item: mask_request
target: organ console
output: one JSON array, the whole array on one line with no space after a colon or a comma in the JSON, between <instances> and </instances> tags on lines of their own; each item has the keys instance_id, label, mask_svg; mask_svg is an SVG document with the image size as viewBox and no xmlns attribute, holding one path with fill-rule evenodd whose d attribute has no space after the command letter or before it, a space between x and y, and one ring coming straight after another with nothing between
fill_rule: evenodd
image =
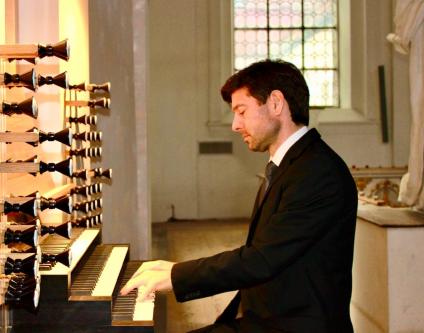
<instances>
[{"instance_id":1,"label":"organ console","mask_svg":"<svg viewBox=\"0 0 424 333\"><path fill-rule=\"evenodd\" d=\"M0 310L10 309L12 332L40 331L45 332L75 331L98 332L153 332L155 320L163 320L155 309L166 300L154 295L144 302L137 301L137 291L121 297L118 292L139 266L140 262L129 261L129 246L125 244L102 244L101 239L102 213L103 203L101 182L111 183L112 169L91 168L91 159L102 156L100 144L103 134L94 128L99 118L91 113L101 109L110 109L110 83L96 84L86 82L70 86L67 72L47 76L37 75L33 69L23 74L0 73L0 86L7 88L27 88L37 93L40 86L55 85L65 90L63 97L65 128L57 132L45 132L34 127L24 132L9 130L0 132L0 145L7 144L12 150L15 143L28 143L27 149L42 149L46 141L59 143L69 147L60 154L64 159L57 162L39 160L38 154L29 158L17 156L23 160L1 158L0 174L40 174L57 172L64 176L66 187L56 188L42 194L38 191L26 196L11 195L0 198L0 213L6 221L0 221ZM69 60L69 44L67 40L52 45L0 45L0 58L29 60L55 57L65 60ZM24 114L34 119L38 118L38 108L35 96L19 102L1 102L0 117Z\"/></svg>"}]
</instances>

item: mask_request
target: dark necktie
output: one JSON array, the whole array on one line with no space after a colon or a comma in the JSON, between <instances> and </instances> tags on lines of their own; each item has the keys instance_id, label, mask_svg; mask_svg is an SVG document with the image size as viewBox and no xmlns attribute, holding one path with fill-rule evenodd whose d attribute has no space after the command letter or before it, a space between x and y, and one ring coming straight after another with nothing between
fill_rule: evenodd
<instances>
[{"instance_id":1,"label":"dark necktie","mask_svg":"<svg viewBox=\"0 0 424 333\"><path fill-rule=\"evenodd\" d=\"M271 161L266 165L265 173L265 177L261 186L260 191L260 201L261 203L267 190L269 186L273 176L278 168L278 166Z\"/></svg>"}]
</instances>

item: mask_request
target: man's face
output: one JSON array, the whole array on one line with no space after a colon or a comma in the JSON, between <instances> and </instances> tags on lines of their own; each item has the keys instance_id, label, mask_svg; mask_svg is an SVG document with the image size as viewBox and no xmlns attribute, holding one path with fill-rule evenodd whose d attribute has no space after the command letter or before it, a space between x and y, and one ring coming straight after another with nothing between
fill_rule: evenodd
<instances>
[{"instance_id":1,"label":"man's face","mask_svg":"<svg viewBox=\"0 0 424 333\"><path fill-rule=\"evenodd\" d=\"M267 151L272 143L276 141L280 127L280 123L269 108L269 99L265 104L261 105L259 101L250 95L247 88L240 88L232 93L232 101L231 105L234 116L232 124L232 130L236 132L240 133L245 143L247 143L250 150L262 152Z\"/></svg>"}]
</instances>

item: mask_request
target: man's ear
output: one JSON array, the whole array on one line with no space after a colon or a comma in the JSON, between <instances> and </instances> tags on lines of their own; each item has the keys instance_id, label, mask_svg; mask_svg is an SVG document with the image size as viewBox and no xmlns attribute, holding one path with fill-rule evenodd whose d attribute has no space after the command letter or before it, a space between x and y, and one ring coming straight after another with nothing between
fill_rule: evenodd
<instances>
[{"instance_id":1,"label":"man's ear","mask_svg":"<svg viewBox=\"0 0 424 333\"><path fill-rule=\"evenodd\" d=\"M286 101L284 97L284 94L279 90L274 90L270 93L269 97L270 105L274 111L276 115L280 115L286 103Z\"/></svg>"}]
</instances>

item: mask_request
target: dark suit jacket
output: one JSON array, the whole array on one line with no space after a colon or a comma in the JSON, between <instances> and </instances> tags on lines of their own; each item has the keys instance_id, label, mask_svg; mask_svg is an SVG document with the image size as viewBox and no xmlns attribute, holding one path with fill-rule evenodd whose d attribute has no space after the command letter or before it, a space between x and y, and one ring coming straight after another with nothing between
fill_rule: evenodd
<instances>
[{"instance_id":1,"label":"dark suit jacket","mask_svg":"<svg viewBox=\"0 0 424 333\"><path fill-rule=\"evenodd\" d=\"M357 191L350 173L344 162L328 145L323 142L315 129L311 129L289 149L274 176L262 202L256 200L246 245L209 257L175 264L172 271L172 282L177 301L186 301L232 290L240 290L243 316L252 318L264 328L263 332L274 331L304 333L344 333L353 332L349 312L351 289L351 274L357 206Z\"/></svg>"}]
</instances>

